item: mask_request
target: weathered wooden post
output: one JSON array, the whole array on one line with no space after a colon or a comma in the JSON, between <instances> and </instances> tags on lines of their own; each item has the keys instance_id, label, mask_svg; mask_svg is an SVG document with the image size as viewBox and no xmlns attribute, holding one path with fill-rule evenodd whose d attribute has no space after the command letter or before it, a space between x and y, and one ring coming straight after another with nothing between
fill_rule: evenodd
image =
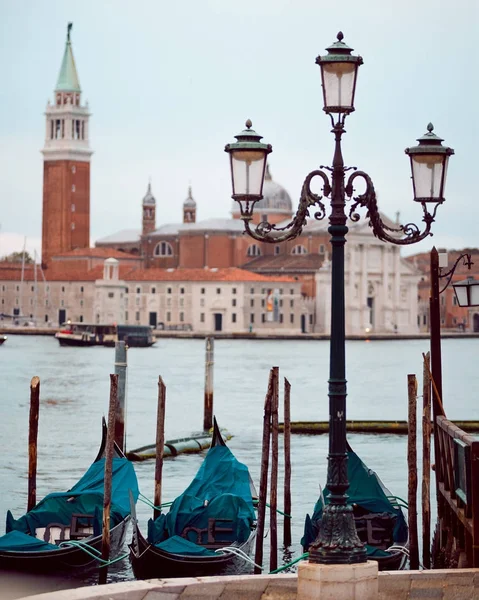
<instances>
[{"instance_id":1,"label":"weathered wooden post","mask_svg":"<svg viewBox=\"0 0 479 600\"><path fill-rule=\"evenodd\" d=\"M164 429L165 417L166 393L166 387L160 375L158 382L158 398L157 419L156 442L156 453L155 476L154 503L154 520L160 516L161 512L162 480L162 476L164 449L165 435Z\"/></svg>"},{"instance_id":2,"label":"weathered wooden post","mask_svg":"<svg viewBox=\"0 0 479 600\"><path fill-rule=\"evenodd\" d=\"M204 404L204 420L203 427L204 431L209 431L213 425L213 376L214 354L214 337L206 337L205 362L205 381Z\"/></svg>"},{"instance_id":3,"label":"weathered wooden post","mask_svg":"<svg viewBox=\"0 0 479 600\"><path fill-rule=\"evenodd\" d=\"M285 464L284 485L284 510L285 514L284 519L283 543L286 548L292 544L291 532L291 445L291 427L290 404L290 393L291 385L285 377L284 384L284 460Z\"/></svg>"},{"instance_id":4,"label":"weathered wooden post","mask_svg":"<svg viewBox=\"0 0 479 600\"><path fill-rule=\"evenodd\" d=\"M422 563L426 569L430 569L431 563L431 519L430 496L430 477L431 465L430 454L431 432L431 382L429 374L429 362L430 356L428 352L424 357L423 380L423 417L422 421L423 443L423 466L422 495L422 539L423 537Z\"/></svg>"},{"instance_id":5,"label":"weathered wooden post","mask_svg":"<svg viewBox=\"0 0 479 600\"><path fill-rule=\"evenodd\" d=\"M274 379L271 412L271 427L272 449L271 477L270 492L270 571L276 570L278 565L277 549L278 545L277 538L277 501L279 445L278 422L279 392L279 367L273 367Z\"/></svg>"},{"instance_id":6,"label":"weathered wooden post","mask_svg":"<svg viewBox=\"0 0 479 600\"><path fill-rule=\"evenodd\" d=\"M30 388L30 403L29 426L29 438L28 453L29 457L28 480L28 489L27 512L33 509L36 504L36 484L37 462L37 445L38 429L39 409L40 387L40 377L34 376L31 381Z\"/></svg>"},{"instance_id":7,"label":"weathered wooden post","mask_svg":"<svg viewBox=\"0 0 479 600\"><path fill-rule=\"evenodd\" d=\"M417 449L416 445L417 411L416 403L417 399L417 383L415 375L409 373L408 378L408 446L407 450L408 466L408 512L409 544L410 570L418 570L419 566L418 540L417 519L417 487L418 483L417 472Z\"/></svg>"},{"instance_id":8,"label":"weathered wooden post","mask_svg":"<svg viewBox=\"0 0 479 600\"><path fill-rule=\"evenodd\" d=\"M110 393L107 437L105 451L104 490L102 528L102 548L101 557L103 561L108 561L110 552L110 520L111 502L112 480L112 470L115 435L115 422L117 410L118 398L118 375L110 374ZM103 562L99 571L99 584L105 584L107 580L108 568Z\"/></svg>"},{"instance_id":9,"label":"weathered wooden post","mask_svg":"<svg viewBox=\"0 0 479 600\"><path fill-rule=\"evenodd\" d=\"M127 379L127 347L124 341L117 341L115 344L115 373L118 377L118 399L115 428L115 441L124 453L126 450L125 420L126 411Z\"/></svg>"},{"instance_id":10,"label":"weathered wooden post","mask_svg":"<svg viewBox=\"0 0 479 600\"><path fill-rule=\"evenodd\" d=\"M262 570L260 567L263 561L263 540L265 525L265 518L267 494L270 443L271 417L271 408L274 385L274 371L272 367L270 371L267 393L265 400L263 426L262 452L260 478L258 504L257 509L258 514L257 519L257 526L255 556L255 561L254 574L261 574Z\"/></svg>"}]
</instances>

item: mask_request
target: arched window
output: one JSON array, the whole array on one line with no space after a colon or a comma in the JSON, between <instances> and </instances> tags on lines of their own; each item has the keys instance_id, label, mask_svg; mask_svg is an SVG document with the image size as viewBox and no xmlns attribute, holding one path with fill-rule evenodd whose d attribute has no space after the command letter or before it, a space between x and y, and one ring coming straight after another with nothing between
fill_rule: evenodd
<instances>
[{"instance_id":1,"label":"arched window","mask_svg":"<svg viewBox=\"0 0 479 600\"><path fill-rule=\"evenodd\" d=\"M261 255L261 250L259 246L255 244L253 244L249 246L247 252L247 256L252 257L262 256Z\"/></svg>"},{"instance_id":2,"label":"arched window","mask_svg":"<svg viewBox=\"0 0 479 600\"><path fill-rule=\"evenodd\" d=\"M308 252L305 246L301 245L297 245L292 248L291 253L293 255L304 255L308 254Z\"/></svg>"},{"instance_id":3,"label":"arched window","mask_svg":"<svg viewBox=\"0 0 479 600\"><path fill-rule=\"evenodd\" d=\"M281 251L281 249L279 245L276 245L274 248L274 255L279 255Z\"/></svg>"},{"instance_id":4,"label":"arched window","mask_svg":"<svg viewBox=\"0 0 479 600\"><path fill-rule=\"evenodd\" d=\"M168 256L173 256L173 250L171 246L168 242L162 241L157 244L154 251L154 255L163 257Z\"/></svg>"}]
</instances>

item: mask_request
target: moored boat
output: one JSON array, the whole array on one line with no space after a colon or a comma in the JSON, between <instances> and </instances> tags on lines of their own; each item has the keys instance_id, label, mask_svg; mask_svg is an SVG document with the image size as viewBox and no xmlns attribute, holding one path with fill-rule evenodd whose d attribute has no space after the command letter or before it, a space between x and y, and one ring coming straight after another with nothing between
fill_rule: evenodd
<instances>
[{"instance_id":1,"label":"moored boat","mask_svg":"<svg viewBox=\"0 0 479 600\"><path fill-rule=\"evenodd\" d=\"M101 446L95 461L77 483L69 491L51 493L44 498L30 511L15 521L10 511L7 512L6 533L0 537L0 569L16 570L47 573L85 569L98 566L94 552L101 550L102 537L101 532L102 524L106 427L103 422L103 433ZM122 547L130 517L130 491L135 503L138 496L138 484L132 464L127 460L116 444L112 470L112 488L110 522L110 556L114 557Z\"/></svg>"},{"instance_id":2,"label":"moored boat","mask_svg":"<svg viewBox=\"0 0 479 600\"><path fill-rule=\"evenodd\" d=\"M8 338L8 336L1 334L0 335L0 345L2 345Z\"/></svg>"},{"instance_id":3,"label":"moored boat","mask_svg":"<svg viewBox=\"0 0 479 600\"><path fill-rule=\"evenodd\" d=\"M134 513L132 511L133 538L130 547L130 559L135 577L141 579L172 577L189 577L244 573L251 570L250 564L242 557L251 553L255 538L256 526L253 498L257 496L247 467L238 461L226 446L215 420L212 445L195 477L183 494L176 498L167 514L161 514L155 521L149 520L147 538L143 537Z\"/></svg>"},{"instance_id":4,"label":"moored boat","mask_svg":"<svg viewBox=\"0 0 479 600\"><path fill-rule=\"evenodd\" d=\"M400 504L401 500L394 497L384 485L375 472L368 468L348 445L348 473L349 487L347 491L348 503L352 505L356 528L359 538L366 546L368 560L377 560L379 570L396 570L404 568L407 559L408 527ZM328 503L329 490L326 486L323 493L316 503L312 517L308 514L305 521L304 533L301 543L306 553L310 544L316 539L321 525L321 518L324 505Z\"/></svg>"},{"instance_id":5,"label":"moored boat","mask_svg":"<svg viewBox=\"0 0 479 600\"><path fill-rule=\"evenodd\" d=\"M68 322L63 324L60 331L55 334L55 336L61 346L114 346L117 341L124 341L130 347L147 347L152 346L155 342L151 327L147 326L131 325L101 324L95 324L80 322Z\"/></svg>"}]
</instances>

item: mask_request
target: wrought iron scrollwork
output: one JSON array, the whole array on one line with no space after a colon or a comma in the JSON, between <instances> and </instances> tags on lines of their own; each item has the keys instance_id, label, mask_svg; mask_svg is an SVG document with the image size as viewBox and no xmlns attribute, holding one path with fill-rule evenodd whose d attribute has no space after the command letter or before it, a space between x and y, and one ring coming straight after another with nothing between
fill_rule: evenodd
<instances>
[{"instance_id":1,"label":"wrought iron scrollwork","mask_svg":"<svg viewBox=\"0 0 479 600\"><path fill-rule=\"evenodd\" d=\"M471 258L471 254L467 253L462 253L456 260L453 266L448 272L442 273L442 269L439 270L439 278L443 279L448 278L444 286L439 292L440 293L444 292L449 285L457 267L462 258L463 262L463 266L465 266L470 270L473 263Z\"/></svg>"},{"instance_id":2,"label":"wrought iron scrollwork","mask_svg":"<svg viewBox=\"0 0 479 600\"><path fill-rule=\"evenodd\" d=\"M426 203L422 202L423 214L423 221L426 225L423 231L414 223L409 223L392 227L386 224L382 219L378 208L376 195L373 183L369 175L362 171L356 171L349 176L345 189L346 195L354 200L349 213L349 218L354 222L360 221L360 216L356 211L357 207L367 208L366 218L369 219L369 225L372 229L376 238L398 245L406 245L416 243L431 235L431 226L435 219L437 208L440 202L436 203L432 215L429 211ZM365 182L366 188L363 193L353 197L355 190L353 186L353 181L358 177L362 178Z\"/></svg>"},{"instance_id":3,"label":"wrought iron scrollwork","mask_svg":"<svg viewBox=\"0 0 479 600\"><path fill-rule=\"evenodd\" d=\"M322 199L329 196L331 192L331 185L327 174L320 170L314 170L307 175L303 184L298 209L294 217L287 225L280 227L265 221L259 223L256 227L252 228L250 224L251 218L244 218L245 230L251 237L258 241L269 243L278 243L298 237L306 224L306 218L310 216L309 208L316 205L319 209L313 215L316 220L322 220L326 215L326 210L324 205ZM322 189L323 195L315 194L311 189L311 182L315 176L322 177L324 185Z\"/></svg>"}]
</instances>

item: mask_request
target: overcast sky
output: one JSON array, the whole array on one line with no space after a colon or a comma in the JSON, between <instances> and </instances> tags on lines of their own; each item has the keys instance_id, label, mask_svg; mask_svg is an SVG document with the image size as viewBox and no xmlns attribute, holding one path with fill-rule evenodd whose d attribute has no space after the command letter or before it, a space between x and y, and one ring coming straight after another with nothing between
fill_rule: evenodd
<instances>
[{"instance_id":1,"label":"overcast sky","mask_svg":"<svg viewBox=\"0 0 479 600\"><path fill-rule=\"evenodd\" d=\"M43 112L55 86L64 50L67 22L73 21L72 44L83 95L91 107L90 140L93 151L91 170L91 241L141 224L141 202L150 176L157 205L157 225L182 220L182 206L190 182L197 205L197 220L230 216L231 196L228 160L223 148L243 127L245 119L252 118L253 126L273 148L270 162L273 179L285 187L296 204L304 177L309 171L332 161L333 145L329 119L322 111L320 71L314 60L343 30L345 42L364 58L357 85L356 112L347 119L343 147L345 163L367 171L375 183L381 210L393 218L398 210L402 220L421 221L421 209L413 203L409 161L403 150L425 132L429 121L456 153L450 161L445 203L438 211L433 237L408 251L427 251L434 245L455 248L478 245L479 198L477 193L479 72L478 65L479 2L475 0L345 0L334 2L303 0L184 0L175 2L160 0L83 0L79 3L65 0L0 0L0 203L0 255L22 248L24 235L29 249L40 248L42 196L42 149L45 129Z\"/></svg>"}]
</instances>

